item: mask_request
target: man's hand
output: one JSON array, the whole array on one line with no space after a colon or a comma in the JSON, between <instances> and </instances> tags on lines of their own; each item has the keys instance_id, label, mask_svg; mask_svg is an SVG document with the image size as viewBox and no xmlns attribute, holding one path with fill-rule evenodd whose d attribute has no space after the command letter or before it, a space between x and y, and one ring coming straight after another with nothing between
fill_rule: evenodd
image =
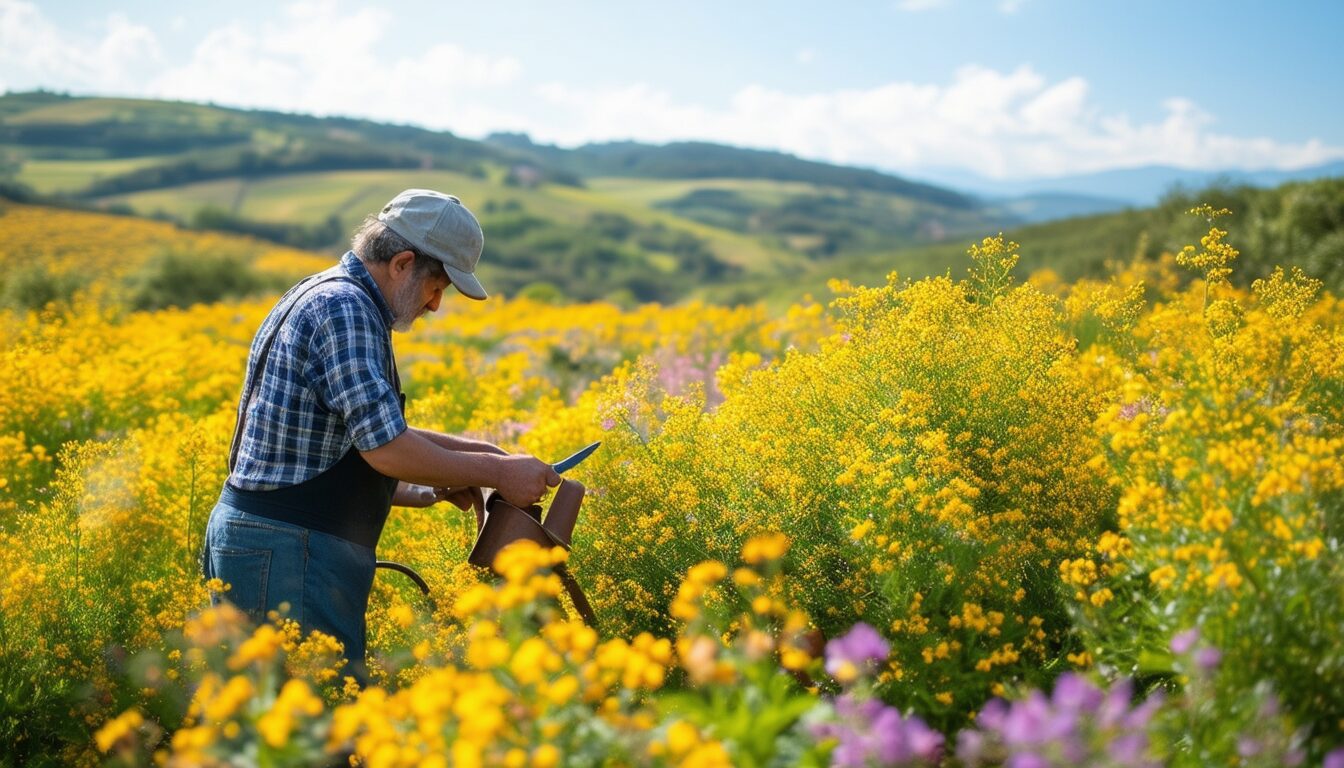
<instances>
[{"instance_id":1,"label":"man's hand","mask_svg":"<svg viewBox=\"0 0 1344 768\"><path fill-rule=\"evenodd\" d=\"M406 482L435 488L494 487L506 501L525 508L538 501L550 486L559 485L560 478L550 465L528 455L495 454L492 450L471 451L447 448L413 429L407 429L395 438L379 447L360 453L372 468L384 475L398 478Z\"/></svg>"},{"instance_id":2,"label":"man's hand","mask_svg":"<svg viewBox=\"0 0 1344 768\"><path fill-rule=\"evenodd\" d=\"M496 490L509 503L524 509L539 501L549 487L558 485L561 481L560 477L549 464L529 455L511 455L499 457L500 466Z\"/></svg>"},{"instance_id":3,"label":"man's hand","mask_svg":"<svg viewBox=\"0 0 1344 768\"><path fill-rule=\"evenodd\" d=\"M436 488L435 492L440 500L447 501L463 511L475 508L484 510L484 498L482 490L478 487L457 487L455 488Z\"/></svg>"},{"instance_id":4,"label":"man's hand","mask_svg":"<svg viewBox=\"0 0 1344 768\"><path fill-rule=\"evenodd\" d=\"M394 506L413 508L424 508L440 501L443 497L439 495L436 489L432 487L401 481L394 492L392 502Z\"/></svg>"},{"instance_id":5,"label":"man's hand","mask_svg":"<svg viewBox=\"0 0 1344 768\"><path fill-rule=\"evenodd\" d=\"M424 508L442 501L447 501L462 510L469 510L474 506L483 507L483 493L479 487L464 487L438 488L410 483L400 482L393 496L393 506L413 508Z\"/></svg>"}]
</instances>

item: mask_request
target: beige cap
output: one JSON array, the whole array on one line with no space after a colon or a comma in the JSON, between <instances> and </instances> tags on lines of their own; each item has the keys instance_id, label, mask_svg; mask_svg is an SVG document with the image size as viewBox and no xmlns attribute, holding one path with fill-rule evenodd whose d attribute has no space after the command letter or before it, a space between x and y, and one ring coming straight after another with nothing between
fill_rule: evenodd
<instances>
[{"instance_id":1,"label":"beige cap","mask_svg":"<svg viewBox=\"0 0 1344 768\"><path fill-rule=\"evenodd\" d=\"M483 250L483 233L476 218L457 197L426 189L409 189L400 193L382 209L378 216L379 220L422 252L440 261L453 284L461 294L473 299L484 300L488 294L473 273Z\"/></svg>"}]
</instances>

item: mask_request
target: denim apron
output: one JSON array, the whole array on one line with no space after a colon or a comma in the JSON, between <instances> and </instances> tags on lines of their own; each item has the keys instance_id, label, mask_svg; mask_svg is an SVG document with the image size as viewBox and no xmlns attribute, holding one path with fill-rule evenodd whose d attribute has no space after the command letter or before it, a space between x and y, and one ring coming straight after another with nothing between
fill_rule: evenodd
<instances>
[{"instance_id":1,"label":"denim apron","mask_svg":"<svg viewBox=\"0 0 1344 768\"><path fill-rule=\"evenodd\" d=\"M256 622L265 621L270 611L285 611L284 616L298 621L304 632L319 630L343 643L346 673L355 677L361 685L367 683L365 616L375 568L375 548L390 510L397 481L376 471L353 446L335 464L304 482L267 491L243 490L226 481L207 527L202 569L206 578L219 578L230 586L225 594L211 596L215 604L226 598ZM314 286L344 280L368 290L353 277L329 276L301 284L261 349L253 378L261 377L272 342L300 297ZM232 473L246 420L246 406L259 382L252 380L246 385L228 461ZM389 369L404 412L405 398L389 345Z\"/></svg>"}]
</instances>

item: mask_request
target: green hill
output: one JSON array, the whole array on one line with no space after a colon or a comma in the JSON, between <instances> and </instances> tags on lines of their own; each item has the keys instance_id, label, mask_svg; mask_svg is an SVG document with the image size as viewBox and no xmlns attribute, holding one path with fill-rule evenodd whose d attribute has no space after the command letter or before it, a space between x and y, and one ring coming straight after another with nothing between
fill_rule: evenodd
<instances>
[{"instance_id":1,"label":"green hill","mask_svg":"<svg viewBox=\"0 0 1344 768\"><path fill-rule=\"evenodd\" d=\"M1344 294L1344 177L1312 181L1294 182L1270 189L1247 186L1214 186L1202 190L1171 192L1156 206L1005 229L1004 236L1021 244L1018 274L1050 269L1066 280L1107 275L1112 264L1128 262L1136 257L1154 259L1165 253L1178 253L1184 245L1198 245L1209 224L1187 211L1204 202L1233 212L1218 225L1231 233L1227 241L1242 252L1233 265L1232 282L1245 287L1270 273L1277 266L1295 266L1336 294ZM807 271L786 280L766 278L721 289L710 296L723 301L746 296L766 297L779 303L807 294L827 296L826 284L831 277L842 277L858 284L880 285L891 271L912 279L947 273L964 278L968 264L965 251L977 237L966 237L962 241L898 248L886 253L841 258L824 264L812 264Z\"/></svg>"},{"instance_id":2,"label":"green hill","mask_svg":"<svg viewBox=\"0 0 1344 768\"><path fill-rule=\"evenodd\" d=\"M487 277L501 292L636 301L674 301L689 295L734 300L824 292L825 279L836 276L872 283L893 269L912 277L962 268L967 243L1003 230L1023 243L1023 267L1049 266L1067 277L1097 273L1107 259L1126 259L1137 251L1177 247L1183 223L1171 212L1182 203L1026 227L1011 211L949 190L869 170L817 163L781 153L694 142L657 146L628 142L588 145L572 149L536 144L521 135L499 134L480 142L411 126L164 101L77 97L41 92L0 95L0 193L16 198L162 219L193 227L244 233L311 249L338 251L359 221L404 187L422 186L458 193L478 214L487 233ZM1256 241L1281 260L1297 259L1323 276L1332 273L1338 224L1330 225L1332 192L1240 190L1222 190L1238 213L1251 212Z\"/></svg>"}]
</instances>

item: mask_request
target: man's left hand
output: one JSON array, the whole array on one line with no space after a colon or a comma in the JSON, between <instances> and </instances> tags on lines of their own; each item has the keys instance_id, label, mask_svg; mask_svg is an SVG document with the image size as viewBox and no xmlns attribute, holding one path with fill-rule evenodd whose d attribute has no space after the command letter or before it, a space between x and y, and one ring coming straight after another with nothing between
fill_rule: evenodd
<instances>
[{"instance_id":1,"label":"man's left hand","mask_svg":"<svg viewBox=\"0 0 1344 768\"><path fill-rule=\"evenodd\" d=\"M444 488L434 489L437 500L447 501L461 510L465 511L474 508L484 510L484 496L481 488L474 487Z\"/></svg>"},{"instance_id":2,"label":"man's left hand","mask_svg":"<svg viewBox=\"0 0 1344 768\"><path fill-rule=\"evenodd\" d=\"M442 501L447 501L462 510L471 509L475 504L483 509L484 501L481 489L473 487L437 488L428 486L401 482L393 496L393 506L413 508L425 508Z\"/></svg>"}]
</instances>

